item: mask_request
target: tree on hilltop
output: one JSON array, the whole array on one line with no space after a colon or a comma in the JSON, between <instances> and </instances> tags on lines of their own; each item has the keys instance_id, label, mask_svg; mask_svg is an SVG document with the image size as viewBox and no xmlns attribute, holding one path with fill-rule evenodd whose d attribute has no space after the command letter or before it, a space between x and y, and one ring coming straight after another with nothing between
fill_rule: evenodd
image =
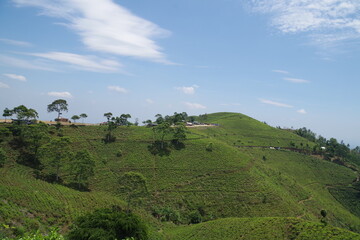
<instances>
[{"instance_id":1,"label":"tree on hilltop","mask_svg":"<svg viewBox=\"0 0 360 240\"><path fill-rule=\"evenodd\" d=\"M78 115L73 115L71 118L74 122L75 123L77 119L78 121L80 118Z\"/></svg>"},{"instance_id":2,"label":"tree on hilltop","mask_svg":"<svg viewBox=\"0 0 360 240\"><path fill-rule=\"evenodd\" d=\"M5 117L5 123L7 119L7 117L11 117L13 114L11 110L7 108L5 108L3 112L3 115L1 116Z\"/></svg>"},{"instance_id":3,"label":"tree on hilltop","mask_svg":"<svg viewBox=\"0 0 360 240\"><path fill-rule=\"evenodd\" d=\"M36 110L29 108L23 105L19 105L21 106L15 107L12 111L11 109L11 114L15 114L17 119L20 120L27 120L34 119L38 118L38 114Z\"/></svg>"},{"instance_id":4,"label":"tree on hilltop","mask_svg":"<svg viewBox=\"0 0 360 240\"><path fill-rule=\"evenodd\" d=\"M82 118L82 123L84 123L84 119L88 117L87 114L83 113L78 116L81 118Z\"/></svg>"},{"instance_id":5,"label":"tree on hilltop","mask_svg":"<svg viewBox=\"0 0 360 240\"><path fill-rule=\"evenodd\" d=\"M68 110L68 105L66 100L62 99L59 99L52 102L52 103L47 106L47 111L50 112L57 112L58 114L58 118L57 116L58 121L60 119L60 115L65 111L66 113Z\"/></svg>"},{"instance_id":6,"label":"tree on hilltop","mask_svg":"<svg viewBox=\"0 0 360 240\"><path fill-rule=\"evenodd\" d=\"M108 122L110 122L111 119L113 115L111 112L107 112L109 113L104 113L104 117L106 117Z\"/></svg>"}]
</instances>

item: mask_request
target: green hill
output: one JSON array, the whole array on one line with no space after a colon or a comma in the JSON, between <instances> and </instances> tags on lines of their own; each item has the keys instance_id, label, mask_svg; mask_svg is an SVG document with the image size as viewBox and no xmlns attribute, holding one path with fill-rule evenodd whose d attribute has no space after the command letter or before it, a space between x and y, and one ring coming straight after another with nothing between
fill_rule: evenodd
<instances>
[{"instance_id":1,"label":"green hill","mask_svg":"<svg viewBox=\"0 0 360 240\"><path fill-rule=\"evenodd\" d=\"M312 240L333 240L360 239L360 235L346 230L330 226L326 226L322 224L300 220L296 218L226 218L193 225L178 227L171 230L167 233L167 239L182 240L182 239L197 240L214 240L221 239L225 240L238 239L252 239L256 240L263 239L281 239Z\"/></svg>"},{"instance_id":2,"label":"green hill","mask_svg":"<svg viewBox=\"0 0 360 240\"><path fill-rule=\"evenodd\" d=\"M187 138L182 145L171 146L160 152L154 152L152 129L147 127L119 127L114 130L115 141L111 143L103 142L106 126L62 127L61 134L72 138L71 149L75 151L87 149L95 159L95 174L89 179L88 192L78 191L62 185L70 186L69 174L71 163L67 164L60 176L64 185L52 184L36 178L37 170L19 163L21 152L13 146L12 136L5 137L0 144L6 152L7 158L4 167L0 169L0 220L3 224L3 234L20 233L36 228L44 229L48 226L59 225L64 233L75 217L85 212L99 208L114 205L125 207L126 194L119 191L121 183L119 179L128 171L140 173L146 178L148 194L132 201L132 208L150 224L153 238L177 239L201 228L203 233L211 224L221 221L227 226L235 222L243 227L235 231L243 231L247 239L251 239L247 229L269 224L269 232L278 230L287 236L297 233L302 234L300 230L283 231L289 224L305 227L310 234L323 226L303 221L304 220L319 222L321 218L320 212L323 208L328 213L326 220L330 225L360 232L360 219L354 201L349 200L348 195L354 200L359 190L345 191L357 176L352 169L318 158L289 150L287 148L305 150L313 147L313 143L289 131L274 128L244 115L235 113L216 113L199 118L199 121L217 124L219 126L195 127L188 128ZM185 227L180 225L210 220L217 220ZM57 138L56 131L50 127L51 138ZM330 232L341 231L331 227ZM207 147L212 144L211 152ZM281 147L277 151L272 147ZM238 219L221 219L234 217Z\"/></svg>"}]
</instances>

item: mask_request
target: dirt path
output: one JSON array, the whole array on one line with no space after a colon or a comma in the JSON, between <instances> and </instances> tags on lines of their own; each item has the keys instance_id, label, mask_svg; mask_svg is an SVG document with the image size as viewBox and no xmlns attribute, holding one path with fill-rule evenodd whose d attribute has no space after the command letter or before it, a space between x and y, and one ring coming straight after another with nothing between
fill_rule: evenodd
<instances>
[{"instance_id":1,"label":"dirt path","mask_svg":"<svg viewBox=\"0 0 360 240\"><path fill-rule=\"evenodd\" d=\"M311 196L305 199L298 201L298 204L304 204L304 202L309 201L311 201L313 198L312 194Z\"/></svg>"}]
</instances>

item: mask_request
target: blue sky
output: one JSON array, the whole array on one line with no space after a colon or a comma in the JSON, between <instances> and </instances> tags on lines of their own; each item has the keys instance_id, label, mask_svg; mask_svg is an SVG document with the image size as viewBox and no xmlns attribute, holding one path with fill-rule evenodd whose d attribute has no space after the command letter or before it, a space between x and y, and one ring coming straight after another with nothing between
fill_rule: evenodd
<instances>
[{"instance_id":1,"label":"blue sky","mask_svg":"<svg viewBox=\"0 0 360 240\"><path fill-rule=\"evenodd\" d=\"M328 138L333 137L355 146L360 144L359 80L360 5L359 0L210 0L204 1L184 0L180 1L158 0L154 1L138 0L2 0L0 4L0 109L11 108L23 104L38 111L41 119L46 120L55 119L56 113L46 113L46 106L56 99L63 98L69 102L69 112L63 115L69 117L75 114L88 113L88 122L100 122L105 120L103 113L111 112L115 115L128 113L142 121L153 117L156 113L167 114L186 111L190 114L198 114L225 111L240 112L275 126L299 128L305 126Z\"/></svg>"}]
</instances>

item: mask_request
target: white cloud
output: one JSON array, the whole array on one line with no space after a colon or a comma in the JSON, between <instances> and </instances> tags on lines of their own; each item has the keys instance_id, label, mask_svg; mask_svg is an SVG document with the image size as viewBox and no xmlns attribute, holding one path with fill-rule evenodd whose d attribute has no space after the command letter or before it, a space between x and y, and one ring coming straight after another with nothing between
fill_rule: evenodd
<instances>
[{"instance_id":1,"label":"white cloud","mask_svg":"<svg viewBox=\"0 0 360 240\"><path fill-rule=\"evenodd\" d=\"M50 96L61 98L71 98L73 97L71 93L69 92L48 92L47 95Z\"/></svg>"},{"instance_id":2,"label":"white cloud","mask_svg":"<svg viewBox=\"0 0 360 240\"><path fill-rule=\"evenodd\" d=\"M186 102L184 103L188 108L193 109L206 109L206 106L202 105L203 104L195 103Z\"/></svg>"},{"instance_id":3,"label":"white cloud","mask_svg":"<svg viewBox=\"0 0 360 240\"><path fill-rule=\"evenodd\" d=\"M285 33L290 33L309 32L313 41L318 44L322 44L360 38L360 0L273 0L249 0L252 4L253 10L264 13L269 13L271 17L271 24L282 32Z\"/></svg>"},{"instance_id":4,"label":"white cloud","mask_svg":"<svg viewBox=\"0 0 360 240\"><path fill-rule=\"evenodd\" d=\"M157 37L163 37L168 36L170 32L161 28L155 24L149 21L135 15L125 8L117 4L112 0L102 0L100 1L90 0L12 0L19 6L29 6L41 8L43 15L59 18L64 20L63 24L73 30L80 36L81 40L86 47L91 50L124 56L134 57L164 63L170 63L160 48L153 39Z\"/></svg>"},{"instance_id":5,"label":"white cloud","mask_svg":"<svg viewBox=\"0 0 360 240\"><path fill-rule=\"evenodd\" d=\"M108 89L112 91L115 91L121 93L127 93L128 91L124 88L117 86L108 86Z\"/></svg>"},{"instance_id":6,"label":"white cloud","mask_svg":"<svg viewBox=\"0 0 360 240\"><path fill-rule=\"evenodd\" d=\"M50 52L46 53L31 53L27 55L30 55L40 57L51 60L56 61L62 62L70 64L75 67L84 70L98 72L114 72L119 70L119 68L123 66L119 62L112 60L100 58L95 56L83 55L76 54L63 52Z\"/></svg>"},{"instance_id":7,"label":"white cloud","mask_svg":"<svg viewBox=\"0 0 360 240\"><path fill-rule=\"evenodd\" d=\"M22 41L12 40L10 39L0 38L0 42L1 42L12 45L26 47L31 46L31 43L26 42Z\"/></svg>"},{"instance_id":8,"label":"white cloud","mask_svg":"<svg viewBox=\"0 0 360 240\"><path fill-rule=\"evenodd\" d=\"M289 72L284 70L272 70L272 72L274 72L284 74L289 74Z\"/></svg>"},{"instance_id":9,"label":"white cloud","mask_svg":"<svg viewBox=\"0 0 360 240\"><path fill-rule=\"evenodd\" d=\"M8 85L4 83L0 82L0 88L10 88L9 85Z\"/></svg>"},{"instance_id":10,"label":"white cloud","mask_svg":"<svg viewBox=\"0 0 360 240\"><path fill-rule=\"evenodd\" d=\"M307 112L303 109L297 110L297 112L301 114L306 114Z\"/></svg>"},{"instance_id":11,"label":"white cloud","mask_svg":"<svg viewBox=\"0 0 360 240\"><path fill-rule=\"evenodd\" d=\"M0 55L0 64L3 65L12 66L27 69L39 70L50 71L57 71L53 68L48 66L42 62L32 61L25 60L17 58L11 57L4 55Z\"/></svg>"},{"instance_id":12,"label":"white cloud","mask_svg":"<svg viewBox=\"0 0 360 240\"><path fill-rule=\"evenodd\" d=\"M282 78L286 81L288 81L294 83L309 83L310 81L302 79L294 78Z\"/></svg>"},{"instance_id":13,"label":"white cloud","mask_svg":"<svg viewBox=\"0 0 360 240\"><path fill-rule=\"evenodd\" d=\"M196 87L197 88L200 86L194 85L193 86L187 87L183 86L185 87L176 87L176 89L184 93L184 94L188 94L190 95L195 94Z\"/></svg>"},{"instance_id":14,"label":"white cloud","mask_svg":"<svg viewBox=\"0 0 360 240\"><path fill-rule=\"evenodd\" d=\"M5 76L9 78L21 81L26 81L26 77L21 75L13 74L2 74Z\"/></svg>"},{"instance_id":15,"label":"white cloud","mask_svg":"<svg viewBox=\"0 0 360 240\"><path fill-rule=\"evenodd\" d=\"M155 102L151 99L146 99L145 101L149 104L153 104Z\"/></svg>"},{"instance_id":16,"label":"white cloud","mask_svg":"<svg viewBox=\"0 0 360 240\"><path fill-rule=\"evenodd\" d=\"M276 102L269 100L263 99L259 99L259 101L261 101L263 103L279 107L292 108L294 107L292 106L287 104Z\"/></svg>"}]
</instances>

